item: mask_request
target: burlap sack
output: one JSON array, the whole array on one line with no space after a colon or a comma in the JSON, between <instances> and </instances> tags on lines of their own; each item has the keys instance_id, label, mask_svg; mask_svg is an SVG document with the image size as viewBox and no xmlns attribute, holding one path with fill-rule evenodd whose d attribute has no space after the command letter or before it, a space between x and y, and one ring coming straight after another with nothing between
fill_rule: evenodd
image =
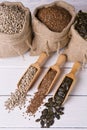
<instances>
[{"instance_id":1,"label":"burlap sack","mask_svg":"<svg viewBox=\"0 0 87 130\"><path fill-rule=\"evenodd\" d=\"M41 53L41 52L45 52L48 53L53 52L62 48L66 46L69 40L68 33L69 30L72 23L73 23L75 16L76 15L75 10L73 6L65 2L61 1L58 1L54 2L50 4L45 5L37 7L34 12L32 24L33 25L34 37L32 43L32 49L30 54L33 55L37 55ZM67 26L67 27L63 29L63 31L59 33L60 32L54 32L47 28L47 26L46 26L38 20L35 16L38 10L39 9L45 7L49 7L54 5L56 5L64 8L69 11L72 17L71 20Z\"/></svg>"},{"instance_id":2,"label":"burlap sack","mask_svg":"<svg viewBox=\"0 0 87 130\"><path fill-rule=\"evenodd\" d=\"M75 29L73 24L71 27L70 33L71 35L71 39L69 44L67 48L64 52L65 55L66 53L68 60L73 62L74 60L74 62L77 61L84 63L87 63L87 41L81 37L77 31Z\"/></svg>"},{"instance_id":3,"label":"burlap sack","mask_svg":"<svg viewBox=\"0 0 87 130\"><path fill-rule=\"evenodd\" d=\"M5 3L3 4L10 5L16 5L21 6L24 11L25 9L25 16L26 14L25 19L25 23L24 23L22 31L19 33L10 35L8 34L0 33L0 57L2 58L15 56L22 55L27 51L28 51L28 50L31 46L31 34L32 36L31 27L31 15L29 9L24 7L22 4L23 3L17 2L5 2L1 3L1 4Z\"/></svg>"}]
</instances>

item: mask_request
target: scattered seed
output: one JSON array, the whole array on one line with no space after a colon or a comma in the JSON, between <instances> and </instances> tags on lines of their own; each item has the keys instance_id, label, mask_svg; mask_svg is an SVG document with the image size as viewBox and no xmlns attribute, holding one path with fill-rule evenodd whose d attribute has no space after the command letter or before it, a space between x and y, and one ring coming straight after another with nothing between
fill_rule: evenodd
<instances>
[{"instance_id":1,"label":"scattered seed","mask_svg":"<svg viewBox=\"0 0 87 130\"><path fill-rule=\"evenodd\" d=\"M60 115L56 113L55 112L55 117L59 120L60 119Z\"/></svg>"},{"instance_id":2,"label":"scattered seed","mask_svg":"<svg viewBox=\"0 0 87 130\"><path fill-rule=\"evenodd\" d=\"M42 112L42 115L47 115L48 113L48 109L44 109Z\"/></svg>"},{"instance_id":3,"label":"scattered seed","mask_svg":"<svg viewBox=\"0 0 87 130\"><path fill-rule=\"evenodd\" d=\"M22 105L23 107L26 102L26 90L23 88L18 88L20 89L16 89L14 93L11 93L10 99L9 97L7 101L5 101L5 108L9 111L14 110L15 107L19 106L20 111L22 107Z\"/></svg>"},{"instance_id":4,"label":"scattered seed","mask_svg":"<svg viewBox=\"0 0 87 130\"><path fill-rule=\"evenodd\" d=\"M54 124L54 120L55 118L59 120L61 115L65 113L63 113L64 107L59 106L54 98L49 98L47 103L45 103L45 107L46 107L42 112L40 117L37 121L36 119L36 122L40 122L42 128L48 128ZM47 105L50 104L52 105Z\"/></svg>"},{"instance_id":5,"label":"scattered seed","mask_svg":"<svg viewBox=\"0 0 87 130\"><path fill-rule=\"evenodd\" d=\"M42 119L37 119L36 122L38 122Z\"/></svg>"},{"instance_id":6,"label":"scattered seed","mask_svg":"<svg viewBox=\"0 0 87 130\"><path fill-rule=\"evenodd\" d=\"M25 104L27 100L26 96L27 96L26 88L30 83L34 76L37 71L38 70L34 67L32 66L31 65L25 74L22 78L20 82L18 90L17 88L13 94L12 92L10 98L8 98L8 99L5 103L5 105L6 109L10 111L14 109L15 107L19 106L20 111L21 110L23 105L25 109L26 105ZM28 78L26 78L26 76L27 74ZM27 84L24 83L28 82L27 83Z\"/></svg>"}]
</instances>

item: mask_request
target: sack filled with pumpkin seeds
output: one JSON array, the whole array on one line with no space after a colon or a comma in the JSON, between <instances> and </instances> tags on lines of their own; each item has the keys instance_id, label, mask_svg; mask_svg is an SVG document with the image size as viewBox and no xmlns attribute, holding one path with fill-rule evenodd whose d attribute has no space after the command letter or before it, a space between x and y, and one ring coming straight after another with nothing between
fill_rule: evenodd
<instances>
[{"instance_id":1,"label":"sack filled with pumpkin seeds","mask_svg":"<svg viewBox=\"0 0 87 130\"><path fill-rule=\"evenodd\" d=\"M29 9L24 7L22 4L23 3L17 2L2 2L4 3L0 3L0 57L2 58L15 56L22 55L31 47L31 17Z\"/></svg>"},{"instance_id":2,"label":"sack filled with pumpkin seeds","mask_svg":"<svg viewBox=\"0 0 87 130\"><path fill-rule=\"evenodd\" d=\"M37 55L41 53L41 52L45 52L48 53L53 52L62 48L66 46L69 40L68 34L70 27L74 20L75 16L76 15L75 10L73 6L65 2L61 1L57 1L50 4L40 6L35 9L32 21L33 28L34 34L33 43L32 41L32 46L31 55Z\"/></svg>"},{"instance_id":3,"label":"sack filled with pumpkin seeds","mask_svg":"<svg viewBox=\"0 0 87 130\"><path fill-rule=\"evenodd\" d=\"M67 55L69 61L75 61L73 62L78 61L79 61L83 63L87 63L87 13L80 11L79 11L76 17L75 22L72 26L70 31L71 39L69 44L67 48L64 53Z\"/></svg>"}]
</instances>

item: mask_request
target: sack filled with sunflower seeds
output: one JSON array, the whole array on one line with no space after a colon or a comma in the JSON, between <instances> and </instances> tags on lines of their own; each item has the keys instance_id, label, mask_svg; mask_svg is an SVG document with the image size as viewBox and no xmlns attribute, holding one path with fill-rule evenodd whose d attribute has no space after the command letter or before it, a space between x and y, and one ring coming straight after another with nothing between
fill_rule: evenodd
<instances>
[{"instance_id":1,"label":"sack filled with sunflower seeds","mask_svg":"<svg viewBox=\"0 0 87 130\"><path fill-rule=\"evenodd\" d=\"M29 9L23 6L22 3L18 2L2 2L4 3L0 3L0 58L10 57L15 56L22 55L27 51L28 51L31 46L31 39L32 35L31 28L31 15Z\"/></svg>"}]
</instances>

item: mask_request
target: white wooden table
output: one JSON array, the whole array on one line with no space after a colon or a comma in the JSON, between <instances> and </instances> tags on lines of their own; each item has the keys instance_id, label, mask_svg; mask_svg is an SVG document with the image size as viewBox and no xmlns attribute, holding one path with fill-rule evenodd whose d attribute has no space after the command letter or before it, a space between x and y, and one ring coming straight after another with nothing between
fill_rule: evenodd
<instances>
[{"instance_id":1,"label":"white wooden table","mask_svg":"<svg viewBox=\"0 0 87 130\"><path fill-rule=\"evenodd\" d=\"M20 77L28 66L32 63L34 63L38 57L30 57L28 53L24 55L25 60L21 57L10 58L4 59L0 59L0 130L14 130L18 129L17 130L37 129L39 128L40 130L40 126L38 122L37 124L34 120L40 116L40 113L38 112L36 113L36 117L31 117L31 120L29 120L27 116L26 120L22 115L22 112L26 110L23 110L21 111L17 108L9 114L8 113L5 109L4 105L4 101L9 97L10 93L10 92L14 92L17 83ZM66 103L65 104L65 109L64 111L65 113L58 122L58 120L55 120L55 122L53 126L50 129L67 130L76 130L78 129L83 130L83 129L87 130L87 67L86 65L85 69L80 72L79 73L77 76L77 82ZM29 92L29 95L33 96L37 89L38 84L43 76L48 67L54 64L57 58L57 54L55 53L49 60L45 65L43 69L43 73L37 81L33 87ZM9 0L12 1L21 1L27 8L28 6L33 13L34 8L39 5L41 4L48 3L53 1L55 0ZM77 11L81 9L85 11L87 11L87 0L64 0L75 6L75 7ZM73 64L74 63L67 63L63 68L63 70L60 78L61 80L62 75L69 72ZM55 90L54 89L58 86L56 85L53 90L48 96L45 101L46 101L49 96L53 95L53 94ZM27 96L28 100L30 99L30 96ZM1 3L4 0L0 0Z\"/></svg>"}]
</instances>

